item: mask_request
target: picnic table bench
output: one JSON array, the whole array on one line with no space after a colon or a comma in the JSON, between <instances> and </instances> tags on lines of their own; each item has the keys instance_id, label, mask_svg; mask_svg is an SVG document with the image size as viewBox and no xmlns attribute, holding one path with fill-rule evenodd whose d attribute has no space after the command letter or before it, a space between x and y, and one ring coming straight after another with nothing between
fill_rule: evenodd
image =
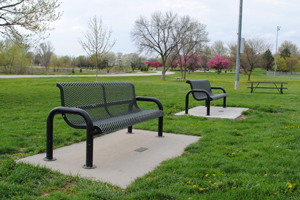
<instances>
[{"instance_id":1,"label":"picnic table bench","mask_svg":"<svg viewBox=\"0 0 300 200\"><path fill-rule=\"evenodd\" d=\"M249 81L246 83L251 83L251 86L246 88L251 88L251 93L253 93L257 88L262 89L277 89L282 95L283 93L283 89L287 89L287 87L283 87L283 84L287 84L287 82L274 82L258 81ZM260 84L274 84L275 87L267 86L260 86ZM257 85L255 86L252 84L257 83Z\"/></svg>"},{"instance_id":2,"label":"picnic table bench","mask_svg":"<svg viewBox=\"0 0 300 200\"><path fill-rule=\"evenodd\" d=\"M201 80L189 80L185 82L191 85L191 89L186 95L186 101L185 110L185 114L188 114L188 107L189 99L189 95L191 92L195 100L199 101L204 100L206 101L207 113L207 115L210 115L210 102L215 100L223 98L223 106L225 109L226 105L226 97L227 95L225 89L221 87L211 87L210 83L208 79L205 79ZM214 94L212 93L212 89L220 89L224 92L220 94Z\"/></svg>"},{"instance_id":3,"label":"picnic table bench","mask_svg":"<svg viewBox=\"0 0 300 200\"><path fill-rule=\"evenodd\" d=\"M61 106L53 109L50 112L47 119L47 147L45 161L53 161L57 159L53 157L53 119L56 114L61 114L66 123L70 126L74 128L87 130L86 141L86 163L82 168L91 169L96 167L93 163L93 136L99 134L108 133L123 128L128 127L128 133L132 133L132 126L139 123L158 118L158 137L163 137L163 115L164 117L163 107L161 103L158 99L150 97L136 97L134 84L127 82L110 82L103 83L98 82L94 83L57 83L61 93ZM137 105L137 101L145 101L157 103L159 110L143 110Z\"/></svg>"}]
</instances>

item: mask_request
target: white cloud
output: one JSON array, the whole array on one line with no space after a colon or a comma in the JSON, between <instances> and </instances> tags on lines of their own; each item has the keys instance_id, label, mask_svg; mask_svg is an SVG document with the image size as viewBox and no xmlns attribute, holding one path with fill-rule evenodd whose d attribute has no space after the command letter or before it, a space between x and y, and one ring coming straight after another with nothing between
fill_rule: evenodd
<instances>
[{"instance_id":1,"label":"white cloud","mask_svg":"<svg viewBox=\"0 0 300 200\"><path fill-rule=\"evenodd\" d=\"M63 3L60 10L64 11L63 17L58 21L51 24L56 29L50 33L51 35L49 39L56 50L55 53L59 55L80 55L85 54L78 42L78 38L83 37L83 33L87 26L89 19L95 15L102 17L104 25L113 29L113 38L117 38L117 43L112 50L126 53L133 52L137 50L130 38L130 32L133 27L135 20L142 15L150 17L152 13L158 10L163 12L170 11L179 15L189 15L207 26L207 30L212 43L217 40L221 40L225 42L237 41L237 37L239 1L235 0L172 0L125 0L87 0L83 1L75 0L62 0ZM246 38L257 37L266 37L270 42L275 43L276 31L276 27L280 25L283 26L279 33L279 43L285 40L291 40L300 47L300 16L299 12L300 8L299 0L253 0L249 1L244 1L243 10L242 36Z\"/></svg>"}]
</instances>

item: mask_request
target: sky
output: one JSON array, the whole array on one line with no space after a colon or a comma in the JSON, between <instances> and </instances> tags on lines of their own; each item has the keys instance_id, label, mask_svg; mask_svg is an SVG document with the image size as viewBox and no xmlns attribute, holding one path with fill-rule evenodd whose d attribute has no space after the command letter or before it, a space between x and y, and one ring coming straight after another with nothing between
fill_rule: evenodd
<instances>
[{"instance_id":1,"label":"sky","mask_svg":"<svg viewBox=\"0 0 300 200\"><path fill-rule=\"evenodd\" d=\"M149 19L152 14L157 11L165 12L170 11L181 16L188 15L206 26L210 45L219 39L225 43L237 42L239 12L240 0L83 0L60 0L62 3L58 10L63 12L62 18L50 24L55 29L47 33L51 34L45 41L50 41L55 50L54 53L60 56L74 56L87 55L78 41L80 39L85 40L84 33L86 32L88 23L95 15L102 18L104 26L113 30L112 39L116 39L116 43L111 50L116 53L121 51L123 54L137 52L137 48L131 39L130 33L134 26L135 21L141 16L145 16ZM299 0L243 0L242 27L242 38L249 39L259 37L263 37L267 43L273 45L271 50L274 54L276 50L276 42L277 26L282 26L278 32L278 48L284 40L290 41L295 44L300 48L300 5Z\"/></svg>"}]
</instances>

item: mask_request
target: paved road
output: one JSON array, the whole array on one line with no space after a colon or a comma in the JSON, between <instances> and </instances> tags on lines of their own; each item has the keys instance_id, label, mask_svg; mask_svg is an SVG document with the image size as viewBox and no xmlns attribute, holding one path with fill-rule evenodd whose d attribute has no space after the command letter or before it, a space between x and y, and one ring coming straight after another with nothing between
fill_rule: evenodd
<instances>
[{"instance_id":1,"label":"paved road","mask_svg":"<svg viewBox=\"0 0 300 200\"><path fill-rule=\"evenodd\" d=\"M33 78L56 77L94 77L97 75L0 75L0 78L4 79L5 78ZM104 75L102 74L97 76L100 77L121 77L138 76L149 76L158 75L162 75L162 72L160 71L155 72L157 73L135 73L117 74L111 74ZM175 74L174 72L166 72L166 75Z\"/></svg>"}]
</instances>

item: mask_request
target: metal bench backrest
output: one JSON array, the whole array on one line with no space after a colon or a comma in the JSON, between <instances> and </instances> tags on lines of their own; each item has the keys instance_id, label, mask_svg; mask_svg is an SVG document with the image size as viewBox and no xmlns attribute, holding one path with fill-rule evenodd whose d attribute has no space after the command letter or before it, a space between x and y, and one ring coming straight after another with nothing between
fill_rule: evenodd
<instances>
[{"instance_id":1,"label":"metal bench backrest","mask_svg":"<svg viewBox=\"0 0 300 200\"><path fill-rule=\"evenodd\" d=\"M101 120L122 115L129 113L136 112L140 110L136 103L136 98L134 84L127 82L116 82L112 83L98 82L96 83L57 83L57 87L59 87L61 92L61 105L67 107L73 107L80 108L88 112L91 117L93 121ZM64 118L67 123L72 126L78 126L86 123L80 115L66 114Z\"/></svg>"},{"instance_id":2,"label":"metal bench backrest","mask_svg":"<svg viewBox=\"0 0 300 200\"><path fill-rule=\"evenodd\" d=\"M192 91L194 89L201 89L206 90L210 95L214 95L213 94L211 90L211 86L210 83L208 79L205 79L201 80L188 80L187 83L189 83L191 87ZM202 99L206 99L207 97L205 93L199 92L193 92L193 97L197 100Z\"/></svg>"}]
</instances>

